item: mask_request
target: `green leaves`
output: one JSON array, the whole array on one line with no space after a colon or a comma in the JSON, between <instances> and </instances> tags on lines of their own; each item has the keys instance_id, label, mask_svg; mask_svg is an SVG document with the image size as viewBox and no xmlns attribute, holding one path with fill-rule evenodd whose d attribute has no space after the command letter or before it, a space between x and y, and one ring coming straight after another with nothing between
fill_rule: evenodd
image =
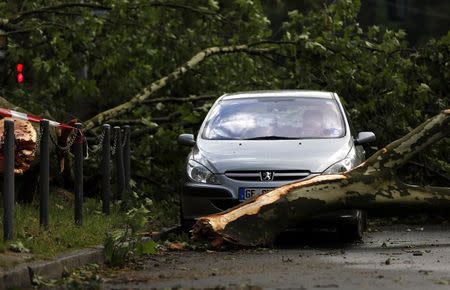
<instances>
[{"instance_id":1,"label":"green leaves","mask_svg":"<svg viewBox=\"0 0 450 290\"><path fill-rule=\"evenodd\" d=\"M115 267L124 265L131 254L135 244L130 243L130 235L129 231L125 230L118 230L120 231L115 231L107 234L104 244L104 248L105 262L109 265Z\"/></svg>"},{"instance_id":2,"label":"green leaves","mask_svg":"<svg viewBox=\"0 0 450 290\"><path fill-rule=\"evenodd\" d=\"M142 243L139 244L136 250L136 253L139 255L148 255L155 254L157 253L157 249L159 245L159 244L152 240Z\"/></svg>"},{"instance_id":3,"label":"green leaves","mask_svg":"<svg viewBox=\"0 0 450 290\"><path fill-rule=\"evenodd\" d=\"M147 223L148 222L147 217L148 219L149 210L144 206L146 205L142 204L139 207L135 208L133 208L127 212L126 217L127 215L127 223L130 227L133 233L135 233L143 229Z\"/></svg>"},{"instance_id":4,"label":"green leaves","mask_svg":"<svg viewBox=\"0 0 450 290\"><path fill-rule=\"evenodd\" d=\"M315 51L320 50L318 51L323 51L323 52L327 51L326 47L319 43L320 42L316 42L312 41L314 42L306 42L305 44L305 48L308 49Z\"/></svg>"},{"instance_id":5,"label":"green leaves","mask_svg":"<svg viewBox=\"0 0 450 290\"><path fill-rule=\"evenodd\" d=\"M29 253L30 251L30 249L26 248L21 241L14 241L16 242L11 242L9 245L9 249L14 252L23 253Z\"/></svg>"}]
</instances>

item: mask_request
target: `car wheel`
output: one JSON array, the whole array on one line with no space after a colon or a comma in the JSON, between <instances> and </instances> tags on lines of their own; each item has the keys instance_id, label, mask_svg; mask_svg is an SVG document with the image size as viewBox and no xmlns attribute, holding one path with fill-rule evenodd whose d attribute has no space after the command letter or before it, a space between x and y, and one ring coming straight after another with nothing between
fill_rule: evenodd
<instances>
[{"instance_id":1,"label":"car wheel","mask_svg":"<svg viewBox=\"0 0 450 290\"><path fill-rule=\"evenodd\" d=\"M354 218L344 224L340 225L338 228L339 233L343 241L348 242L360 241L362 240L366 225L366 216L364 212L360 210L356 210Z\"/></svg>"}]
</instances>

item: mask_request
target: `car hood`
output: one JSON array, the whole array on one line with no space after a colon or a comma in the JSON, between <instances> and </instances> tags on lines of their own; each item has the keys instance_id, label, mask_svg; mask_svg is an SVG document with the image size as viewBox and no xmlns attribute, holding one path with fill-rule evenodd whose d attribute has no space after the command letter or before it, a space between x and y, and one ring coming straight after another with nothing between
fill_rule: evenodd
<instances>
[{"instance_id":1,"label":"car hood","mask_svg":"<svg viewBox=\"0 0 450 290\"><path fill-rule=\"evenodd\" d=\"M250 170L308 170L314 173L320 173L336 162L345 158L353 145L349 138L324 139L282 140L209 140L199 139L192 152L192 158L206 166L215 173L224 173L227 171Z\"/></svg>"}]
</instances>

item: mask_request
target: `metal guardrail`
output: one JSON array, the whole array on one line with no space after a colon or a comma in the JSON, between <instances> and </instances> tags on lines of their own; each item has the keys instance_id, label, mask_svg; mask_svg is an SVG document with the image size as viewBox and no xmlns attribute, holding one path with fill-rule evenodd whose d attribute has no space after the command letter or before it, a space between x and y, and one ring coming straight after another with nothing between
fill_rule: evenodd
<instances>
[{"instance_id":1,"label":"metal guardrail","mask_svg":"<svg viewBox=\"0 0 450 290\"><path fill-rule=\"evenodd\" d=\"M108 123L102 126L102 133L98 143L101 153L101 174L102 174L101 185L102 213L109 215L110 211L111 189L111 155L115 155L114 164L118 188L114 198L125 200L126 196L130 191L130 160L131 156L130 145L130 126L124 126L123 130L124 138L122 142L122 129L117 126L113 128L113 148L111 148L111 127ZM15 178L14 174L15 150L14 121L7 118L4 122L4 144L3 148L4 160L3 187L3 205L4 209L3 224L3 240L12 240L14 235ZM52 140L49 131L49 120L43 119L40 122L40 128L36 146L39 148L40 162L39 193L39 219L41 227L48 227L50 222L49 219L49 196L50 174L50 147L49 141ZM83 184L84 150L89 151L89 148L84 146L87 141L82 131L83 127L81 123L76 123L74 133L73 142L68 142L70 146L62 147L58 146L60 150L66 151L72 148L74 155L74 192L75 196L74 209L74 223L79 226L83 226L83 207L84 193Z\"/></svg>"}]
</instances>

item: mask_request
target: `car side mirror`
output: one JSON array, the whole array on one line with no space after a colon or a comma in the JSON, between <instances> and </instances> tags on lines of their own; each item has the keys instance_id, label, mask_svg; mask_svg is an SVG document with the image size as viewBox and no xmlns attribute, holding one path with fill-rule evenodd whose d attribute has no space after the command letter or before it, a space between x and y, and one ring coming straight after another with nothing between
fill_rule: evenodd
<instances>
[{"instance_id":1,"label":"car side mirror","mask_svg":"<svg viewBox=\"0 0 450 290\"><path fill-rule=\"evenodd\" d=\"M362 145L367 143L374 142L376 139L376 137L374 133L372 132L359 132L357 137L355 141L355 145Z\"/></svg>"},{"instance_id":2,"label":"car side mirror","mask_svg":"<svg viewBox=\"0 0 450 290\"><path fill-rule=\"evenodd\" d=\"M196 142L195 143L194 135L192 134L180 134L177 139L178 143L182 145L189 146L194 146Z\"/></svg>"}]
</instances>

